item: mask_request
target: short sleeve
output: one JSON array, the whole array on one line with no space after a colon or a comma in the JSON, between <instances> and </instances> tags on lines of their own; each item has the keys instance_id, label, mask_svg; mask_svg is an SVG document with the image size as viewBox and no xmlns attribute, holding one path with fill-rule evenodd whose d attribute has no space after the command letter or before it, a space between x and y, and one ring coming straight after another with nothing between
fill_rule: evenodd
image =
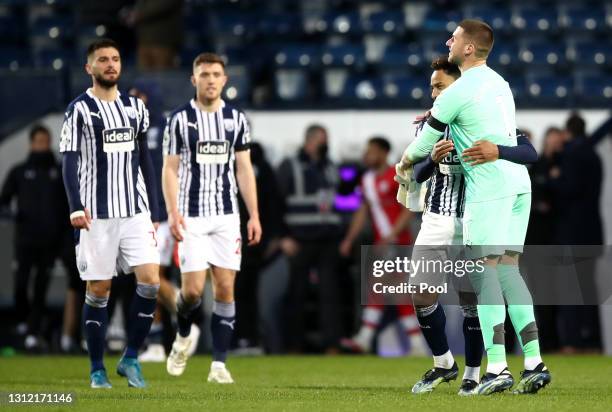
<instances>
[{"instance_id":1,"label":"short sleeve","mask_svg":"<svg viewBox=\"0 0 612 412\"><path fill-rule=\"evenodd\" d=\"M445 124L450 124L457 116L465 101L465 100L461 95L461 90L462 86L459 79L442 92L436 99L431 112L431 116L435 118L438 121Z\"/></svg>"},{"instance_id":2,"label":"short sleeve","mask_svg":"<svg viewBox=\"0 0 612 412\"><path fill-rule=\"evenodd\" d=\"M180 116L176 114L168 117L166 121L166 125L164 129L163 144L163 155L179 155L181 151L183 141L180 133L181 127Z\"/></svg>"},{"instance_id":3,"label":"short sleeve","mask_svg":"<svg viewBox=\"0 0 612 412\"><path fill-rule=\"evenodd\" d=\"M250 137L250 128L248 122L243 112L239 112L238 121L238 132L236 137L236 141L234 147L236 151L248 150L250 145L251 138Z\"/></svg>"},{"instance_id":4,"label":"short sleeve","mask_svg":"<svg viewBox=\"0 0 612 412\"><path fill-rule=\"evenodd\" d=\"M76 152L80 151L80 147L83 136L83 117L81 111L78 109L77 104L72 103L67 109L64 118L60 135L60 152Z\"/></svg>"}]
</instances>

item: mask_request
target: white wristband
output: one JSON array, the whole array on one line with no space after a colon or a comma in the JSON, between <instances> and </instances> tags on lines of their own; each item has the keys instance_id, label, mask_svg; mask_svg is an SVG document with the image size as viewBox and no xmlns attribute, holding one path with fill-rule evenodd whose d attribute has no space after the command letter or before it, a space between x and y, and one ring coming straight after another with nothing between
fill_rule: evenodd
<instances>
[{"instance_id":1,"label":"white wristband","mask_svg":"<svg viewBox=\"0 0 612 412\"><path fill-rule=\"evenodd\" d=\"M85 217L85 212L82 210L78 211L76 211L70 214L70 220L81 217Z\"/></svg>"}]
</instances>

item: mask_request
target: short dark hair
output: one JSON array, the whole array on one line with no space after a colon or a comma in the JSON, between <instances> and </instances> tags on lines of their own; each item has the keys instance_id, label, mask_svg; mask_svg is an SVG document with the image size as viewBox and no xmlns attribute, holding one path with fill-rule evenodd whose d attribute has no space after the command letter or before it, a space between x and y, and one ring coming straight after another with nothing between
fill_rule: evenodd
<instances>
[{"instance_id":1,"label":"short dark hair","mask_svg":"<svg viewBox=\"0 0 612 412\"><path fill-rule=\"evenodd\" d=\"M307 128L305 132L305 140L309 140L314 134L315 133L321 131L325 133L327 133L326 129L323 125L319 124L312 124L307 127Z\"/></svg>"},{"instance_id":2,"label":"short dark hair","mask_svg":"<svg viewBox=\"0 0 612 412\"><path fill-rule=\"evenodd\" d=\"M459 27L463 28L465 34L475 46L476 50L475 57L480 58L486 58L489 54L493 47L494 41L494 37L492 28L488 24L483 21L474 19L465 19L459 23Z\"/></svg>"},{"instance_id":3,"label":"short dark hair","mask_svg":"<svg viewBox=\"0 0 612 412\"><path fill-rule=\"evenodd\" d=\"M35 124L30 130L29 135L29 139L31 143L33 141L35 136L39 133L43 133L47 134L50 139L51 135L50 130L45 126L41 124Z\"/></svg>"},{"instance_id":4,"label":"short dark hair","mask_svg":"<svg viewBox=\"0 0 612 412\"><path fill-rule=\"evenodd\" d=\"M448 75L452 76L454 79L458 79L461 75L461 72L459 68L455 63L449 62L447 56L440 56L431 63L431 67L434 71L441 70Z\"/></svg>"},{"instance_id":5,"label":"short dark hair","mask_svg":"<svg viewBox=\"0 0 612 412\"><path fill-rule=\"evenodd\" d=\"M368 144L372 144L377 146L388 154L391 150L391 145L389 141L389 140L384 137L380 136L376 136L372 137L368 140Z\"/></svg>"},{"instance_id":6,"label":"short dark hair","mask_svg":"<svg viewBox=\"0 0 612 412\"><path fill-rule=\"evenodd\" d=\"M559 127L553 126L551 126L547 128L544 134L546 136L550 134L551 133L562 133L562 131Z\"/></svg>"},{"instance_id":7,"label":"short dark hair","mask_svg":"<svg viewBox=\"0 0 612 412\"><path fill-rule=\"evenodd\" d=\"M573 112L567 120L566 123L566 128L573 138L580 138L586 136L586 125L584 120L577 112Z\"/></svg>"},{"instance_id":8,"label":"short dark hair","mask_svg":"<svg viewBox=\"0 0 612 412\"><path fill-rule=\"evenodd\" d=\"M107 38L103 38L96 40L89 45L87 49L87 56L88 58L93 55L96 50L104 48L113 48L120 52L119 46L114 40Z\"/></svg>"},{"instance_id":9,"label":"short dark hair","mask_svg":"<svg viewBox=\"0 0 612 412\"><path fill-rule=\"evenodd\" d=\"M194 60L193 63L193 69L195 69L198 65L203 64L212 64L216 63L221 65L225 70L225 62L222 57L214 53L207 52L199 54Z\"/></svg>"}]
</instances>

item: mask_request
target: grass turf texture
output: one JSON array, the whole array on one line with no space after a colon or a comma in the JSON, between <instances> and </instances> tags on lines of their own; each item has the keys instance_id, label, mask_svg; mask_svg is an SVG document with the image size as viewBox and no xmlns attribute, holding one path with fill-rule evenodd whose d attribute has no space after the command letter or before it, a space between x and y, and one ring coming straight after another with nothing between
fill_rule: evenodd
<instances>
[{"instance_id":1,"label":"grass turf texture","mask_svg":"<svg viewBox=\"0 0 612 412\"><path fill-rule=\"evenodd\" d=\"M223 411L246 410L336 410L363 411L382 410L447 411L530 411L609 411L612 404L612 359L595 356L544 356L553 375L553 382L537 395L514 395L507 393L484 397L461 398L457 394L460 379L450 384L441 384L433 393L419 396L410 393L410 388L431 365L430 358L404 358L384 359L372 357L345 356L335 357L303 356L235 358L230 359L228 365L237 384L221 386L205 383L211 359L207 356L198 356L190 359L185 374L178 378L169 376L165 370L165 364L144 364L142 368L150 388L143 390L128 388L126 380L116 375L115 369L117 357L108 357L105 362L113 388L109 390L91 390L88 386L88 360L84 357L17 357L0 359L0 392L4 392L0 410L6 409L6 392L75 392L76 404L69 406L42 406L43 410L129 411L218 410ZM510 357L510 366L517 382L522 368L522 358ZM457 359L461 376L463 359ZM26 410L25 405L13 410Z\"/></svg>"}]
</instances>

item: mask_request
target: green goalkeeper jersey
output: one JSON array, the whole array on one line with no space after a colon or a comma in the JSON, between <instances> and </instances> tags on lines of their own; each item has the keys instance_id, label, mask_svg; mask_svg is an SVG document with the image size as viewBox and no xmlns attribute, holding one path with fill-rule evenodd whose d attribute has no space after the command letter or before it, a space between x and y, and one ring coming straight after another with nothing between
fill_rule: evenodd
<instances>
[{"instance_id":1,"label":"green goalkeeper jersey","mask_svg":"<svg viewBox=\"0 0 612 412\"><path fill-rule=\"evenodd\" d=\"M413 163L429 155L434 145L442 134L447 124L450 128L450 132L463 167L466 180L466 202L478 202L498 199L518 194L531 192L531 183L526 167L504 160L499 160L475 166L471 166L462 159L462 152L478 140L488 140L498 145L517 146L514 99L508 83L498 74L486 65L482 65L466 70L461 77L438 96L431 111L431 117L418 139L411 143L406 152L408 159Z\"/></svg>"}]
</instances>

